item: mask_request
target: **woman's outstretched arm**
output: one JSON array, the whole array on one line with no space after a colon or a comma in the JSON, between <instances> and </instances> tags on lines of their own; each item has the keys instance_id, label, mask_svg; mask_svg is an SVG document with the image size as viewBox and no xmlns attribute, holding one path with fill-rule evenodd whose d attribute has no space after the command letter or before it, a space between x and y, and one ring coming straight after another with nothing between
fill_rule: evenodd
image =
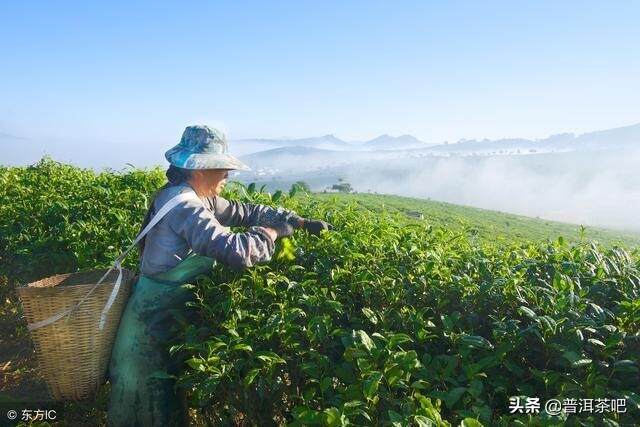
<instances>
[{"instance_id":1,"label":"woman's outstretched arm","mask_svg":"<svg viewBox=\"0 0 640 427\"><path fill-rule=\"evenodd\" d=\"M230 201L220 196L215 196L211 201L215 216L222 225L227 226L245 226L243 227L257 226L274 227L286 222L296 228L302 227L304 219L298 215L293 211L282 208L274 208L269 206L257 204L252 204L235 201Z\"/></svg>"}]
</instances>

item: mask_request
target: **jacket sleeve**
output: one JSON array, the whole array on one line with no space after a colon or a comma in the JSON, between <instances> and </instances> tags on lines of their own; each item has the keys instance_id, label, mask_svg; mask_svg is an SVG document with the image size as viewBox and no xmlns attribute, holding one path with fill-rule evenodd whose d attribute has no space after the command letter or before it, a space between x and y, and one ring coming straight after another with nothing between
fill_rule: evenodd
<instances>
[{"instance_id":1,"label":"jacket sleeve","mask_svg":"<svg viewBox=\"0 0 640 427\"><path fill-rule=\"evenodd\" d=\"M275 226L284 222L288 222L295 227L302 218L293 211L280 207L276 209L265 205L244 203L236 201L230 201L217 195L212 201L215 216L222 225L229 226L262 226L266 227Z\"/></svg>"},{"instance_id":2,"label":"jacket sleeve","mask_svg":"<svg viewBox=\"0 0 640 427\"><path fill-rule=\"evenodd\" d=\"M239 233L233 233L219 222L211 211L198 201L194 200L188 200L175 207L168 219L170 228L187 241L191 248L196 254L211 257L235 269L253 266L257 263L270 260L275 250L275 243L265 231L258 227L252 227L247 232Z\"/></svg>"}]
</instances>

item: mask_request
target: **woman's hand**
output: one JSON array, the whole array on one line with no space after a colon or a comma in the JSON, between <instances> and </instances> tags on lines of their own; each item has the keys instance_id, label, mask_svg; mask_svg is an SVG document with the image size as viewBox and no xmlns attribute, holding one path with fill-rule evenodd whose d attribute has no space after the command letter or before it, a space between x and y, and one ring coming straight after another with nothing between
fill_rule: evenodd
<instances>
[{"instance_id":1,"label":"woman's hand","mask_svg":"<svg viewBox=\"0 0 640 427\"><path fill-rule=\"evenodd\" d=\"M316 235L320 235L323 230L333 230L333 226L325 221L320 220L302 219L302 228L311 234Z\"/></svg>"},{"instance_id":2,"label":"woman's hand","mask_svg":"<svg viewBox=\"0 0 640 427\"><path fill-rule=\"evenodd\" d=\"M298 217L292 225L288 220L273 226L267 227L263 227L274 241L279 238L292 236L295 228L301 228L314 235L320 235L323 230L333 230L333 226L325 221L319 220L314 220Z\"/></svg>"}]
</instances>

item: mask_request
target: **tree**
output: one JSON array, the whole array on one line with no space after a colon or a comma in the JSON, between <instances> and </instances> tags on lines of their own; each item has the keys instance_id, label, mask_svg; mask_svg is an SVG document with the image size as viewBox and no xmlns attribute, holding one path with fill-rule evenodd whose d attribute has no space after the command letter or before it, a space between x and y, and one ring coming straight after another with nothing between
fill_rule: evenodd
<instances>
[{"instance_id":1,"label":"tree","mask_svg":"<svg viewBox=\"0 0 640 427\"><path fill-rule=\"evenodd\" d=\"M343 182L339 184L334 184L331 189L337 190L344 193L349 193L353 192L353 188L352 187L349 183Z\"/></svg>"}]
</instances>

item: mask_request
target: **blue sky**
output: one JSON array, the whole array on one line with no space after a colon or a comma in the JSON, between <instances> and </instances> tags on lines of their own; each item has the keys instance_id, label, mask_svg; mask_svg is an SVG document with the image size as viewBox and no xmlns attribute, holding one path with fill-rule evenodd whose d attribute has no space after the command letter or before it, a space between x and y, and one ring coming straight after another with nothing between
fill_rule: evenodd
<instances>
[{"instance_id":1,"label":"blue sky","mask_svg":"<svg viewBox=\"0 0 640 427\"><path fill-rule=\"evenodd\" d=\"M78 140L108 144L132 144L140 150L157 143L163 150L176 141L187 123L205 123L222 127L231 138L323 135L330 133L345 139L367 139L383 133L397 135L409 133L429 142L455 141L461 138L540 137L565 131L582 132L640 123L640 2L541 1L361 2L96 2L6 1L0 7L0 133L53 141Z\"/></svg>"}]
</instances>

